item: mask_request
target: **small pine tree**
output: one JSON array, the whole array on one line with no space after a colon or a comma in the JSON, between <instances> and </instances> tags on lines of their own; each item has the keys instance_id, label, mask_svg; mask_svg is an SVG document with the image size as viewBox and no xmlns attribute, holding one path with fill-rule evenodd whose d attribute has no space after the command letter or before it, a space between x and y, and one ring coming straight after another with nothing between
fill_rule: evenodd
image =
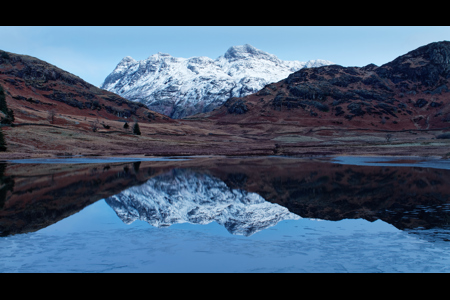
<instances>
[{"instance_id":1,"label":"small pine tree","mask_svg":"<svg viewBox=\"0 0 450 300\"><path fill-rule=\"evenodd\" d=\"M129 127L128 123L126 121L123 127L124 129L128 129Z\"/></svg>"},{"instance_id":2,"label":"small pine tree","mask_svg":"<svg viewBox=\"0 0 450 300\"><path fill-rule=\"evenodd\" d=\"M133 133L137 135L141 135L140 129L138 124L137 121L134 125L133 129Z\"/></svg>"},{"instance_id":3,"label":"small pine tree","mask_svg":"<svg viewBox=\"0 0 450 300\"><path fill-rule=\"evenodd\" d=\"M3 132L0 128L0 151L5 151L7 150L6 143L4 137Z\"/></svg>"},{"instance_id":4,"label":"small pine tree","mask_svg":"<svg viewBox=\"0 0 450 300\"><path fill-rule=\"evenodd\" d=\"M0 111L1 111L6 115L8 115L8 109L6 101L6 99L3 87L0 84Z\"/></svg>"}]
</instances>

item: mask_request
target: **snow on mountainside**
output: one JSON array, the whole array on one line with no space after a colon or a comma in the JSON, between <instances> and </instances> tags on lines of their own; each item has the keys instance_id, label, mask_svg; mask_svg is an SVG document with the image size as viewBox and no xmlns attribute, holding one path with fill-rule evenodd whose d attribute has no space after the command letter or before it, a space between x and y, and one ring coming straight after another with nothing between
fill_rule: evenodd
<instances>
[{"instance_id":1,"label":"snow on mountainside","mask_svg":"<svg viewBox=\"0 0 450 300\"><path fill-rule=\"evenodd\" d=\"M305 67L317 67L334 63L324 60L312 60L305 62L280 60L276 56L257 49L250 45L230 47L224 55L214 60L205 56L186 58L178 58L162 53L155 54L144 60L137 61L129 56L122 59L111 74L107 76L101 88L115 93L127 99L147 105L150 109L173 118L181 118L203 112L208 112L221 105L230 97L241 97L258 91L268 84L284 79L290 74Z\"/></svg>"},{"instance_id":2,"label":"snow on mountainside","mask_svg":"<svg viewBox=\"0 0 450 300\"><path fill-rule=\"evenodd\" d=\"M142 185L130 188L118 194L104 199L107 203L116 213L124 223L129 224L138 219L144 221L156 227L164 227L179 223L206 224L214 221L223 226L232 234L249 236L256 232L275 225L282 220L299 219L298 215L291 213L287 208L266 201L258 194L236 189L231 189L222 181L214 177L185 169L174 169L169 172L151 179Z\"/></svg>"}]
</instances>

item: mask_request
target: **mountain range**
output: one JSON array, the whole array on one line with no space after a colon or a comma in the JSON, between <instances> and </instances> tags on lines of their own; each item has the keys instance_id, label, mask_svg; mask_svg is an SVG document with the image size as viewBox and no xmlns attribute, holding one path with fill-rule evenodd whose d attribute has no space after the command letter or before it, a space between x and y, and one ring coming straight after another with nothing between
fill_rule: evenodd
<instances>
[{"instance_id":1,"label":"mountain range","mask_svg":"<svg viewBox=\"0 0 450 300\"><path fill-rule=\"evenodd\" d=\"M230 97L240 97L256 92L268 84L285 78L290 74L302 68L317 67L332 64L332 62L318 59L305 62L280 60L274 55L255 48L250 45L246 45L230 47L223 55L214 60L204 56L185 58L179 58L163 53L154 54L144 60L137 61L129 56L123 58L112 72L106 78L101 88L115 93L129 100L145 104L150 109L173 118L180 118L210 111L220 106Z\"/></svg>"},{"instance_id":2,"label":"mountain range","mask_svg":"<svg viewBox=\"0 0 450 300\"><path fill-rule=\"evenodd\" d=\"M200 80L192 90L182 90L182 82L173 77L160 76L170 80L161 88L160 95L169 95L167 88L172 87L175 94L181 91L205 96L206 86L214 82L218 91L224 91L223 105L214 107L197 103L205 112L193 115L187 104L182 111L158 113L140 102L132 101L112 92L94 86L74 75L39 59L0 50L0 81L8 108L14 112L14 124L2 124L2 130L6 136L7 151L1 153L2 157L26 157L42 155L52 156L61 154L84 155L271 155L376 154L410 155L413 148L415 154L449 157L450 101L450 41L441 41L422 46L380 66L346 67L332 64L315 67L281 63L276 57L249 46L232 47L216 60L205 58L180 59L161 54L151 56L145 64L135 63L131 58L123 59L123 64L134 65L135 75L136 83L142 79L138 74L149 72L145 65L155 66L152 62L159 61L158 70L176 69ZM286 77L271 80L254 93L253 84L245 85L233 84L231 93L220 88L226 80L211 79L215 70L221 75L220 60L223 66L228 65L230 74L241 74L244 79L257 70L255 56L266 57L258 63L273 67L278 64L286 69ZM139 122L141 135L135 135L125 124ZM201 75L207 68L210 72L206 81ZM248 65L240 63L242 59L253 62ZM121 77L107 79L119 83ZM167 114L173 115L184 119L170 118Z\"/></svg>"}]
</instances>

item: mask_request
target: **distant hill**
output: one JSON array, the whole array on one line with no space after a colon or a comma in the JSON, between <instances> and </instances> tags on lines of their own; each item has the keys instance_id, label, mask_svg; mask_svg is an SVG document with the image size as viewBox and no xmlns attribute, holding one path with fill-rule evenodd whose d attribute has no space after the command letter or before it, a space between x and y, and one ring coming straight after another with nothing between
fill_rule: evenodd
<instances>
[{"instance_id":1,"label":"distant hill","mask_svg":"<svg viewBox=\"0 0 450 300\"><path fill-rule=\"evenodd\" d=\"M234 123L263 122L294 122L301 126L320 126L330 125L351 128L386 129L398 130L450 128L450 41L441 41L422 46L379 67L373 64L362 67L345 67L337 65L330 65L314 68L305 68L291 74L287 78L266 86L257 92L243 97L234 97L227 100L222 107L206 115L212 120Z\"/></svg>"},{"instance_id":2,"label":"distant hill","mask_svg":"<svg viewBox=\"0 0 450 300\"><path fill-rule=\"evenodd\" d=\"M35 123L47 118L50 111L56 114L65 114L95 118L101 120L126 120L144 122L170 121L167 117L148 109L142 104L130 101L113 93L100 89L76 76L42 60L30 56L16 54L0 50L0 85L4 87L8 107L14 110L16 123L26 122Z\"/></svg>"}]
</instances>

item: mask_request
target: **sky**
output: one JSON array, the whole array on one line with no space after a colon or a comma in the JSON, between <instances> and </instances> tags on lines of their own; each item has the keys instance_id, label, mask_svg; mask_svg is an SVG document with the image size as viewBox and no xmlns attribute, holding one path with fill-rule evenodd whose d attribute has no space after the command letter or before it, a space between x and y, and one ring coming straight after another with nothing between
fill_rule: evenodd
<instances>
[{"instance_id":1,"label":"sky","mask_svg":"<svg viewBox=\"0 0 450 300\"><path fill-rule=\"evenodd\" d=\"M279 59L305 61L316 59L325 59L343 66L356 66L361 67L373 62L378 66L391 61L397 57L426 44L437 41L450 40L450 26L236 26L0 26L0 50L33 56L56 66L80 77L93 85L100 86L104 80L114 69L123 57L130 56L137 60L142 60L159 52L167 53L175 57L187 58L197 56L205 56L215 59L226 52L229 47L249 44L263 51L276 55Z\"/></svg>"}]
</instances>

